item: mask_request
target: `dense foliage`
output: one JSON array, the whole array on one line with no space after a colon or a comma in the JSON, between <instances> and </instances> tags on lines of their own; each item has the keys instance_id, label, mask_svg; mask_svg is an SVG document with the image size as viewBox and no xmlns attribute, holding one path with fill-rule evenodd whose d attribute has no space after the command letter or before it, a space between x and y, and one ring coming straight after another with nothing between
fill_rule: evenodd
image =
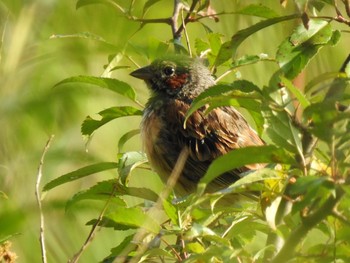
<instances>
[{"instance_id":1,"label":"dense foliage","mask_svg":"<svg viewBox=\"0 0 350 263\"><path fill-rule=\"evenodd\" d=\"M349 98L350 58L349 47L350 1L281 1L270 6L253 1L231 5L237 9L228 9L222 1L195 0L181 1L157 1L77 0L77 9L91 9L107 8L112 14L120 17L134 30L123 44L107 41L96 33L56 34L52 38L58 39L70 37L104 43L108 50L102 76L84 74L68 77L55 84L55 90L84 85L106 89L115 95L115 105L99 109L97 116L87 116L80 127L89 144L98 138L100 129L116 129L111 125L115 121L128 130L119 136L115 151L115 159L91 161L85 166L53 179L43 187L43 193L49 194L59 188L67 188L77 180L87 180L89 175L113 171L113 178L98 180L90 187L78 190L67 201L65 209L71 213L79 213L79 204L86 202L101 209L87 224L91 229L82 242L81 249L69 260L76 263L93 242L102 242L97 231L103 229L119 237L100 261L109 262L347 262L350 254L350 190L349 186L350 164L350 117ZM124 76L132 69L147 64L155 58L171 51L205 58L218 83L199 96L193 103L188 115L204 105L210 105L208 111L216 107L230 105L240 109L266 142L266 146L239 149L217 159L210 167L198 186L197 192L180 199L174 197L170 188L160 186L150 168L139 144L130 145L139 134L138 125L133 118L141 116L145 99L143 83ZM223 172L248 164L267 163L266 168L249 173L225 190L210 194L205 192L206 185ZM168 37L152 34L157 26L169 31ZM332 59L336 62L327 70L321 65ZM249 198L245 194L252 191L260 193L258 198ZM249 41L256 35L260 36L259 41ZM167 7L168 14L161 10L162 5ZM225 30L217 30L220 23ZM0 241L5 244L9 237ZM269 37L272 32L278 36ZM45 220L51 220L44 214Z\"/></svg>"}]
</instances>

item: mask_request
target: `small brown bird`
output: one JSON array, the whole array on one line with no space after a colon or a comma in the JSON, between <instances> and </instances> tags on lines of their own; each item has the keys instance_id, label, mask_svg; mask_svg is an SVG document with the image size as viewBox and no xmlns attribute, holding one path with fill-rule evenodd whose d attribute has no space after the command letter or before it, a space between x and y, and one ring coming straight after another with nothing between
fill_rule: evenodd
<instances>
[{"instance_id":1,"label":"small brown bird","mask_svg":"<svg viewBox=\"0 0 350 263\"><path fill-rule=\"evenodd\" d=\"M189 117L184 128L185 115L193 101L201 92L216 84L208 68L203 65L201 60L179 55L173 55L156 60L148 66L136 70L131 73L132 76L144 80L151 91L151 96L145 108L141 125L141 134L145 150L151 166L161 177L165 182L172 172L182 150L186 149L189 154L175 188L176 192L181 195L192 193L210 165L216 158L238 148L256 145L263 145L264 143L239 112L232 107L224 107L216 108L206 115L204 113L205 107L198 110ZM252 166L236 169L221 175L214 180L207 186L207 191L212 192L226 187L239 179L241 173L250 170Z\"/></svg>"}]
</instances>

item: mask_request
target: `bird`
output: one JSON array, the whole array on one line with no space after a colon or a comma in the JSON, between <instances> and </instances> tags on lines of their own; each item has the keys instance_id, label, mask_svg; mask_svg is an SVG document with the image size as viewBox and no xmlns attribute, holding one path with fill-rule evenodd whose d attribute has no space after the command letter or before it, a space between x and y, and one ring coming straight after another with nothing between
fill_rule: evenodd
<instances>
[{"instance_id":1,"label":"bird","mask_svg":"<svg viewBox=\"0 0 350 263\"><path fill-rule=\"evenodd\" d=\"M195 191L200 180L204 175L212 162L219 157L229 152L242 147L264 145L264 142L239 111L231 106L226 106L215 108L208 113L204 113L208 106L201 107L188 117L184 126L186 114L195 98L203 92L216 84L215 80L210 71L201 58L194 58L184 55L173 54L156 59L151 64L140 68L130 73L131 76L145 81L150 91L150 97L144 109L140 127L143 147L151 167L160 177L163 182L167 181L175 166L181 152L185 149L188 155L175 186L175 194L182 196L190 194ZM222 190L241 178L243 172L260 168L259 164L238 168L220 175L207 185L206 192L212 192Z\"/></svg>"}]
</instances>

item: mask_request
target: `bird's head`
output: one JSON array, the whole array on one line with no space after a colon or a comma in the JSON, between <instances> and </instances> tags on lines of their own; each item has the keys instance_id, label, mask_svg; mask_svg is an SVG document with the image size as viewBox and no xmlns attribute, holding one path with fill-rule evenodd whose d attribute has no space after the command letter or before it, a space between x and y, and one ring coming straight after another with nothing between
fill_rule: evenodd
<instances>
[{"instance_id":1,"label":"bird's head","mask_svg":"<svg viewBox=\"0 0 350 263\"><path fill-rule=\"evenodd\" d=\"M214 80L207 67L205 67L199 59L194 59L187 56L179 55L174 55L161 58L156 60L148 66L140 68L132 72L131 76L144 80L152 91L156 94L163 94L174 97L183 95L187 97L194 97L207 88L214 85Z\"/></svg>"}]
</instances>

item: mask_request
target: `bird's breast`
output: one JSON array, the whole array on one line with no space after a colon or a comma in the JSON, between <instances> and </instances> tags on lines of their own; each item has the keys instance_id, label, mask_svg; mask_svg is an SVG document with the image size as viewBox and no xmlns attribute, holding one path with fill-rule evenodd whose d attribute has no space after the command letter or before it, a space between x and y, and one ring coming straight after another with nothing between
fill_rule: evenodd
<instances>
[{"instance_id":1,"label":"bird's breast","mask_svg":"<svg viewBox=\"0 0 350 263\"><path fill-rule=\"evenodd\" d=\"M143 117L141 125L141 136L144 150L148 156L152 156L154 154L155 148L156 143L157 145L157 140L159 136L160 131L162 127L160 116L153 110L149 109L146 109L143 115Z\"/></svg>"}]
</instances>

